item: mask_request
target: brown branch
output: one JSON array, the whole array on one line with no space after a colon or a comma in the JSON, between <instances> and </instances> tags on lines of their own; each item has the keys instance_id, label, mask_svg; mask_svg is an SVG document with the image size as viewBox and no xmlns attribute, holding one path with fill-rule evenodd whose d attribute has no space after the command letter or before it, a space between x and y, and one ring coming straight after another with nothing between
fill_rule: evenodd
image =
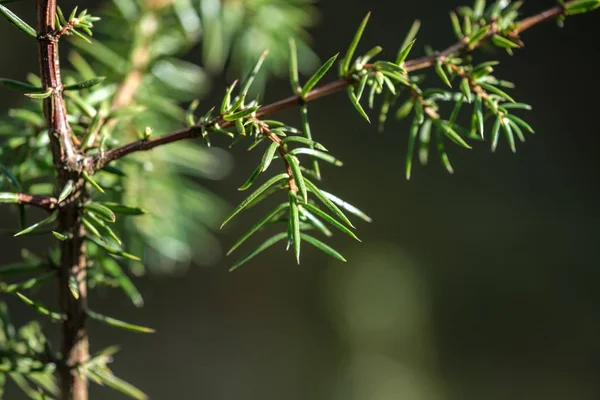
<instances>
[{"instance_id":1,"label":"brown branch","mask_svg":"<svg viewBox=\"0 0 600 400\"><path fill-rule=\"evenodd\" d=\"M71 138L71 130L67 118L66 108L62 93L63 86L61 77L58 50L58 38L55 25L56 15L56 0L37 0L38 19L37 23L39 58L43 91L52 90L52 95L44 99L43 106L49 133L54 163L58 170L70 164L74 164L76 151L74 144Z\"/></svg>"},{"instance_id":2,"label":"brown branch","mask_svg":"<svg viewBox=\"0 0 600 400\"><path fill-rule=\"evenodd\" d=\"M201 127L197 126L184 128L159 137L136 141L118 148L110 151L96 158L94 165L96 170L100 169L105 165L113 161L124 157L132 153L140 151L147 151L160 146L186 139L199 137L201 133Z\"/></svg>"},{"instance_id":3,"label":"brown branch","mask_svg":"<svg viewBox=\"0 0 600 400\"><path fill-rule=\"evenodd\" d=\"M98 169L111 162L138 151L147 151L160 146L186 139L197 138L202 133L201 125L184 128L156 138L140 140L112 150L96 157L91 164ZM341 79L316 88L310 92L303 99L299 94L262 107L256 113L256 117L265 117L341 91L351 85L358 83L348 79ZM473 46L469 46L467 40L462 40L433 56L428 56L406 61L404 65L407 72L412 72L433 66L437 61L462 52L469 52L474 50L497 32L494 26L483 39ZM553 19L564 12L564 5L558 5L518 22L512 33L517 36L521 33L535 26ZM213 122L222 127L226 127L232 124L219 118ZM576 0L570 0L567 4Z\"/></svg>"},{"instance_id":4,"label":"brown branch","mask_svg":"<svg viewBox=\"0 0 600 400\"><path fill-rule=\"evenodd\" d=\"M34 206L48 210L48 211L53 210L57 207L58 203L57 199L53 197L40 196L21 193L18 193L18 204L22 204L27 205Z\"/></svg>"},{"instance_id":5,"label":"brown branch","mask_svg":"<svg viewBox=\"0 0 600 400\"><path fill-rule=\"evenodd\" d=\"M200 136L202 131L201 126L194 126L174 131L168 134L153 138L137 141L112 150L104 154L97 157L92 164L96 170L100 169L105 165L113 161L124 157L132 153L142 151L147 151L160 146L186 139L196 138ZM310 102L337 92L349 86L351 82L347 80L337 80L313 90L303 99L299 96L292 96L288 98L260 108L256 114L257 118L268 116L299 105L303 102ZM234 123L218 118L214 123L223 128L231 125Z\"/></svg>"},{"instance_id":6,"label":"brown branch","mask_svg":"<svg viewBox=\"0 0 600 400\"><path fill-rule=\"evenodd\" d=\"M75 22L74 21L70 21L56 34L58 38L59 37L66 35L69 31L74 29Z\"/></svg>"},{"instance_id":7,"label":"brown branch","mask_svg":"<svg viewBox=\"0 0 600 400\"><path fill-rule=\"evenodd\" d=\"M60 400L88 400L87 377L70 367L79 365L81 361L89 359L89 350L88 339L85 327L87 302L86 268L87 261L84 239L85 231L80 217L78 202L67 202L59 211L58 220L60 232L69 233L69 239L61 242L60 248L61 252L60 265L58 271L58 287L60 310L66 317L62 324L62 360L57 369L60 385ZM63 85L61 78L58 45L60 32L56 32L56 18L57 0L37 0L37 25L39 56L42 84L44 91L51 89L52 95L44 100L44 111L52 150L54 166L58 174L58 182L62 187L69 181L76 182L76 192L72 195L85 200L85 185L79 175L81 156L77 147L72 139L72 132L67 119L67 109L62 95ZM70 285L73 278L78 282L78 298L74 297Z\"/></svg>"},{"instance_id":8,"label":"brown branch","mask_svg":"<svg viewBox=\"0 0 600 400\"><path fill-rule=\"evenodd\" d=\"M568 4L573 2L574 0L565 3L561 5L557 5L547 10L533 16L523 19L518 25L515 31L518 35L519 34L539 24L552 20L560 15L565 13L566 7Z\"/></svg>"},{"instance_id":9,"label":"brown branch","mask_svg":"<svg viewBox=\"0 0 600 400\"><path fill-rule=\"evenodd\" d=\"M468 44L468 40L462 40L435 55L423 57L417 59L406 61L405 66L406 70L409 72L426 68L433 66L438 60L466 51L471 51L478 47L488 39L498 32L494 25L485 36L480 40L476 46L470 48ZM564 12L563 6L557 5L536 15L526 18L517 23L516 28L511 32L516 36L525 31L539 24L546 22L555 18Z\"/></svg>"},{"instance_id":10,"label":"brown branch","mask_svg":"<svg viewBox=\"0 0 600 400\"><path fill-rule=\"evenodd\" d=\"M59 285L59 302L61 311L66 317L62 324L62 362L57 370L60 380L61 395L60 400L88 400L88 386L87 377L73 368L89 358L89 342L85 325L87 318L87 302L86 263L85 230L82 224L78 204L73 204L62 209L59 218L59 231L70 233L68 240L62 242L60 267L58 271ZM74 297L69 287L72 279L78 284L78 298Z\"/></svg>"},{"instance_id":11,"label":"brown branch","mask_svg":"<svg viewBox=\"0 0 600 400\"><path fill-rule=\"evenodd\" d=\"M304 99L303 99L298 95L293 96L262 107L257 111L256 116L260 118L278 113L287 109L302 105L304 103L311 102L343 90L350 85L355 84L352 81L344 79L339 79L339 80L320 86L308 93Z\"/></svg>"}]
</instances>

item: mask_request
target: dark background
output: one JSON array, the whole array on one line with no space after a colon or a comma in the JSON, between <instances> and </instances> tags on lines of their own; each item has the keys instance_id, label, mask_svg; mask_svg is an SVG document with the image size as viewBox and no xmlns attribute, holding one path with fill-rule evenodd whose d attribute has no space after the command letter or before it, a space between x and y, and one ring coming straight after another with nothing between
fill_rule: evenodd
<instances>
[{"instance_id":1,"label":"dark background","mask_svg":"<svg viewBox=\"0 0 600 400\"><path fill-rule=\"evenodd\" d=\"M91 329L92 351L118 342L123 349L113 367L116 373L144 389L154 399L354 399L359 400L420 399L565 399L590 400L600 398L600 295L598 291L599 160L598 95L600 87L597 39L599 13L569 18L562 32L550 23L523 34L527 46L513 58L503 56L498 75L517 83L516 97L535 106L527 118L537 131L513 156L503 141L497 154L490 154L488 144L478 143L471 152L451 146L450 153L457 174L448 176L435 158L428 168L416 167L411 182L404 181L403 165L408 125L392 121L383 135L362 121L342 94L318 101L312 112L314 135L346 163L342 169L327 168L325 185L371 214L374 224L359 224L360 246L339 236L332 241L349 260L347 264L333 262L318 252L306 248L302 267L296 267L287 253L275 249L234 273L227 272L231 259L209 268L194 267L180 277L150 276L138 282L148 304L136 311L120 293L95 295L91 300L97 310L113 311L115 316L157 328L157 335L141 336L95 325ZM322 0L318 4L323 19L312 32L316 51L322 59L345 48L359 21L369 9L374 13L363 43L363 50L378 43L392 55L416 16L424 23L414 55L421 53L424 43L440 49L454 41L447 12L461 1ZM0 24L0 75L22 79L24 71L37 71L35 46L4 23ZM242 198L235 189L254 167L255 159L241 157L231 178L213 187L233 204ZM1 261L13 261L24 242L0 237ZM286 81L270 85L267 99L288 96ZM228 244L251 222L242 220L221 237ZM121 399L121 395L94 387L93 399ZM0 95L0 108L4 111L18 99L4 90ZM530 1L525 9L533 12L551 6L553 1ZM33 316L17 304L12 311L24 320ZM20 399L22 394L9 391L7 399Z\"/></svg>"}]
</instances>

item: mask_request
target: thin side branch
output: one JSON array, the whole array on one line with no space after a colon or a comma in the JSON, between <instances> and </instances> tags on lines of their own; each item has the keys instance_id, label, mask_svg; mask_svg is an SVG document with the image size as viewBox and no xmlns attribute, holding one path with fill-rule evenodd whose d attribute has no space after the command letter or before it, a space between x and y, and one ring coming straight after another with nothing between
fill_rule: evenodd
<instances>
[{"instance_id":1,"label":"thin side branch","mask_svg":"<svg viewBox=\"0 0 600 400\"><path fill-rule=\"evenodd\" d=\"M49 211L53 210L57 207L58 203L57 199L53 197L40 196L21 193L18 193L18 204L21 204L33 206L45 209Z\"/></svg>"},{"instance_id":2,"label":"thin side branch","mask_svg":"<svg viewBox=\"0 0 600 400\"><path fill-rule=\"evenodd\" d=\"M439 60L462 52L471 51L478 47L488 39L498 32L496 27L493 25L484 38L478 42L480 44L470 49L467 41L463 40L458 42L437 54L433 56L429 56L407 61L405 65L407 72L418 70L430 67L434 65ZM555 18L564 12L564 6L557 5L536 15L526 18L519 22L516 27L512 32L516 36L529 29L535 26L551 20Z\"/></svg>"},{"instance_id":3,"label":"thin side branch","mask_svg":"<svg viewBox=\"0 0 600 400\"><path fill-rule=\"evenodd\" d=\"M290 191L296 194L299 189L293 173L292 168L286 157L289 154L282 144L282 139L270 131L269 127L264 123L257 119L260 126L263 134L270 140L278 144L279 145L277 150L279 153L284 165L285 170L289 177L288 179L289 187Z\"/></svg>"},{"instance_id":4,"label":"thin side branch","mask_svg":"<svg viewBox=\"0 0 600 400\"><path fill-rule=\"evenodd\" d=\"M200 125L181 129L159 137L137 141L112 150L96 157L92 164L97 170L105 165L135 152L150 150L157 147L182 140L199 137L201 133ZM257 112L257 117L266 117L303 104L341 91L358 82L346 79L341 79L316 88L307 94L303 99L298 94L262 107ZM462 40L433 56L428 56L406 61L405 68L408 73L433 66L437 61L456 54L473 51L498 31L493 25L487 35L474 46L470 47L466 41ZM535 26L551 20L564 13L565 4L555 6L536 15L526 18L519 22L513 32L515 36ZM229 127L232 123L218 119L214 122L221 127ZM575 0L570 0L567 4Z\"/></svg>"},{"instance_id":5,"label":"thin side branch","mask_svg":"<svg viewBox=\"0 0 600 400\"><path fill-rule=\"evenodd\" d=\"M533 16L526 18L520 22L516 29L516 33L519 34L529 29L534 26L552 20L565 12L566 6L574 1L567 1L566 3L561 5L557 5L545 11Z\"/></svg>"}]
</instances>

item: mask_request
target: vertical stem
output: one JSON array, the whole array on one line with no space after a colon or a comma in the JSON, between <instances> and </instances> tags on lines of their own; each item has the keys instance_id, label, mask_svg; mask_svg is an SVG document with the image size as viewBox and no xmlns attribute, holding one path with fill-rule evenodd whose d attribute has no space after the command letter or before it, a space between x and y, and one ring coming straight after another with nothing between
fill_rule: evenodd
<instances>
[{"instance_id":1,"label":"vertical stem","mask_svg":"<svg viewBox=\"0 0 600 400\"><path fill-rule=\"evenodd\" d=\"M53 94L44 100L44 112L47 121L55 167L59 170L75 161L75 151L67 118L66 106L62 94L63 86L61 77L58 50L58 37L55 30L55 24L57 0L37 0L38 26L37 24L39 57L43 91L52 90Z\"/></svg>"},{"instance_id":2,"label":"vertical stem","mask_svg":"<svg viewBox=\"0 0 600 400\"><path fill-rule=\"evenodd\" d=\"M70 232L72 236L69 240L62 242L61 249L61 267L59 271L59 292L60 310L67 316L62 325L62 346L63 362L59 371L61 394L60 400L88 400L88 385L86 377L78 373L74 367L89 359L89 346L85 323L86 319L87 297L86 270L86 251L84 239L84 230L79 213L79 206L75 202L61 209L59 224L61 232ZM70 289L74 282L77 287L76 291Z\"/></svg>"},{"instance_id":3,"label":"vertical stem","mask_svg":"<svg viewBox=\"0 0 600 400\"><path fill-rule=\"evenodd\" d=\"M59 376L61 392L60 400L88 400L87 378L78 373L76 367L89 359L89 350L88 339L85 327L87 302L86 267L87 260L84 239L85 231L79 215L79 202L72 202L59 209L59 231L69 235L69 239L61 243L61 262L59 276L59 300L61 312L67 317L62 324L62 362L57 370ZM79 197L80 201L85 201L85 187L80 176L80 155L72 139L70 127L68 123L66 106L62 94L63 86L61 78L58 48L58 37L55 27L57 0L37 0L39 58L43 89L52 91L52 95L44 100L44 109L54 162L58 175L58 182L61 188L70 180L77 182L82 192ZM76 282L77 291L73 287L72 282Z\"/></svg>"}]
</instances>

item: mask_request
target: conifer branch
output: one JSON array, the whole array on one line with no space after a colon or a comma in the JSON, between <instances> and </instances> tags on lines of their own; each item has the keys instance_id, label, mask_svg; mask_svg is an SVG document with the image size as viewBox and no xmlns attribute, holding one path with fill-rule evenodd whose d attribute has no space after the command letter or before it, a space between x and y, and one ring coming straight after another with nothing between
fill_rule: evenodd
<instances>
[{"instance_id":1,"label":"conifer branch","mask_svg":"<svg viewBox=\"0 0 600 400\"><path fill-rule=\"evenodd\" d=\"M194 126L174 131L156 138L143 139L109 151L96 157L91 164L96 170L111 162L140 151L148 151L161 146L182 140L195 138L199 137L202 131L202 126ZM255 113L257 117L266 117L342 91L351 86L356 85L360 82L343 78L313 89L306 96L296 95L281 100L262 107ZM470 46L467 40L461 40L435 55L405 61L405 71L412 72L430 67L440 60L460 53L471 52L480 47L497 32L497 28L493 24L485 36L474 45ZM518 22L511 33L517 38L521 33L538 25L554 19L564 13L567 6L577 0L571 0L562 5L555 6ZM219 118L213 122L223 128L233 124Z\"/></svg>"},{"instance_id":2,"label":"conifer branch","mask_svg":"<svg viewBox=\"0 0 600 400\"><path fill-rule=\"evenodd\" d=\"M510 53L524 45L519 35L540 24L600 8L600 0L556 0L559 4L530 17L519 19L522 1L478 0L449 14L458 41L446 49L409 60L420 24L417 20L406 35L395 60L377 59L382 49L379 45L357 55L370 12L361 22L343 57L332 56L301 86L300 71L297 41L306 25L294 25L288 30L278 30L277 43L268 41L274 53L266 64L267 51L261 55L240 86L236 80L227 90L220 106L199 117L195 114L200 100L193 100L186 113L180 104L195 99L206 80L203 68L178 56L212 35L219 40L202 43L205 53L216 57L211 66L224 66L234 53L226 49L238 48L238 33L223 41L220 23L231 23L225 18L213 27L202 19L218 18L197 5L149 0L133 2L131 7L116 5L121 15L111 14L103 42L89 41L94 23L101 19L75 7L68 15L57 6L58 0L37 0L37 28L33 27L0 3L0 15L39 45L40 79L30 74L25 82L0 77L0 85L42 102L42 106L10 110L10 123L0 125L0 134L12 136L0 150L1 183L14 189L0 194L0 203L18 205L21 225L14 236L52 234L58 247L44 255L22 252L23 261L0 267L0 276L27 275L27 279L0 285L0 292L12 293L37 312L61 324L61 347L54 351L40 329L29 326L16 335L4 304L0 302L0 346L19 346L18 355L9 351L0 357L4 372L38 387L39 398L50 396L62 400L88 400L88 381L108 386L138 400L148 399L141 390L113 375L108 366L116 350L113 346L90 356L87 329L88 319L130 331L148 333L154 330L88 310L88 289L100 285L118 286L136 307L143 306L143 298L128 274L144 271L139 255L146 246L174 261L193 246L177 238L177 231L192 226L215 228L213 214L208 224L202 216L197 225L189 220L208 206L206 201L196 201L192 178L210 173L194 164L206 151L198 146L171 146L138 164L106 165L129 155L187 139L201 138L210 147L210 134L221 133L232 139L232 144L251 141L248 151L267 144L256 169L238 189L250 193L225 217L221 228L238 215L260 202L283 192L285 197L238 239L227 256L268 227L283 228L233 264L232 271L282 240L300 264L302 247L309 245L342 262L346 258L312 234L331 237L336 231L359 241L351 217L371 223L371 218L356 207L322 188L320 162L335 166L343 165L323 144L313 138L307 104L345 90L356 111L370 123L376 99L380 97L378 121L382 129L390 112L398 119L411 117L406 156L406 179L410 179L415 151L422 165L427 164L433 143L446 170L453 173L445 142L471 149L470 141L489 138L494 152L502 135L514 153L516 140L525 141L525 133L535 131L519 114L532 106L516 101L505 91L515 85L495 75L496 60L474 63L470 53L487 44ZM289 59L290 84L294 95L264 106L247 96L259 72ZM61 78L58 42L72 35L84 41L71 42L91 59L72 52L72 68ZM59 304L47 306L27 296L25 292L54 280ZM123 216L139 216L148 213L173 227L166 233L162 223L115 224ZM409 74L432 66L444 87L421 87L421 77ZM297 127L267 117L298 106L302 118ZM26 227L28 205L49 211L46 217ZM230 30L255 31L268 24L259 17L255 23L241 22ZM339 68L338 80L318 86L337 61ZM122 44L122 24L136 27L130 44ZM280 158L284 167L276 175L262 180L275 159ZM187 126L162 136L152 137L152 128L170 130L175 123ZM117 144L134 131L142 139L122 146ZM43 373L53 385L40 384L30 374ZM132 241L121 241L119 229L124 228ZM241 61L256 61L254 50ZM172 242L186 244L174 253ZM145 257L144 264L153 265L155 257ZM278 7L280 0L260 0ZM466 112L470 115L470 126L463 123ZM290 16L304 7L292 6ZM452 112L446 115L447 104L453 104Z\"/></svg>"},{"instance_id":3,"label":"conifer branch","mask_svg":"<svg viewBox=\"0 0 600 400\"><path fill-rule=\"evenodd\" d=\"M432 66L439 60L467 51L472 51L479 47L495 34L498 32L497 27L493 25L483 39L477 42L476 46L469 47L468 40L461 40L435 55L423 57L407 61L405 65L408 72L424 69ZM512 32L515 38L522 33L529 29L538 25L549 21L564 13L564 6L558 5L532 16L528 17L517 23L516 27ZM570 1L566 4L574 2Z\"/></svg>"}]
</instances>

